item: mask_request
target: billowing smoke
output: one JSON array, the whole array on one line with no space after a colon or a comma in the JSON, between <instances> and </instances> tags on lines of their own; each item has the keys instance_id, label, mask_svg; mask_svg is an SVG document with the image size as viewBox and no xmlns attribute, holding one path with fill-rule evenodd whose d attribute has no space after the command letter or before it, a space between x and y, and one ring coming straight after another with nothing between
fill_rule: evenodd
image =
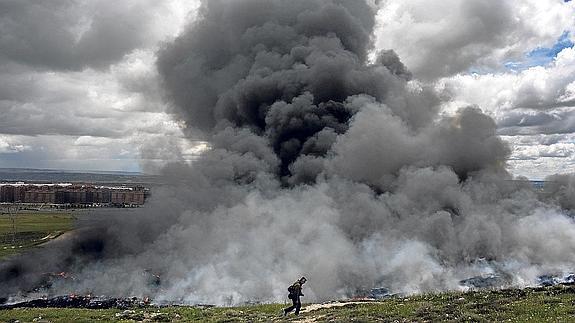
<instances>
[{"instance_id":1,"label":"billowing smoke","mask_svg":"<svg viewBox=\"0 0 575 323\"><path fill-rule=\"evenodd\" d=\"M549 199L560 205L563 209L570 210L575 212L575 173L571 174L565 174L548 176L545 180L546 180L546 185L545 190L547 194Z\"/></svg>"},{"instance_id":2,"label":"billowing smoke","mask_svg":"<svg viewBox=\"0 0 575 323\"><path fill-rule=\"evenodd\" d=\"M191 165L173 164L163 169L167 185L155 190L149 206L131 215L108 216L101 228L38 254L12 262L4 268L0 277L9 295L34 283L34 272L68 268L77 279L54 283L52 293L83 292L125 296L132 295L195 303L237 304L247 301L282 301L287 284L304 274L308 278L306 300L320 300L351 296L374 287L387 287L393 292L411 293L459 288L459 280L480 274L499 273L509 285L532 285L539 274L571 271L575 262L575 223L560 206L571 209L570 202L542 200L530 185L513 182L504 167L510 150L496 134L496 124L477 107L464 107L453 116L440 115L442 100L433 89L411 78L411 74L392 50L378 53L370 60L375 4L358 0L205 0L198 20L158 53L158 69L175 118L186 121L191 136L203 135L212 148ZM145 269L161 273L162 285L150 284Z\"/></svg>"},{"instance_id":3,"label":"billowing smoke","mask_svg":"<svg viewBox=\"0 0 575 323\"><path fill-rule=\"evenodd\" d=\"M365 1L210 1L204 5L202 18L159 54L158 66L177 115L194 128L206 131L213 136L227 138L214 141L214 148L242 154L249 152L264 163L248 174L236 174L245 177L264 171L280 175L284 184L310 183L328 168L334 168L330 172L360 180L380 181L381 176L393 174L407 164L451 166L461 176L488 167L498 167L508 154L507 147L494 135L495 123L476 110L467 108L456 118L440 123L434 122L440 101L433 91L416 82L409 82L410 74L393 51L380 52L373 64L367 61L374 21L374 10ZM325 160L332 152L338 156L332 161ZM366 145L371 146L372 154L366 155ZM353 124L356 129L342 137ZM377 165L366 165L362 162L384 163ZM250 145L236 143L250 140Z\"/></svg>"}]
</instances>

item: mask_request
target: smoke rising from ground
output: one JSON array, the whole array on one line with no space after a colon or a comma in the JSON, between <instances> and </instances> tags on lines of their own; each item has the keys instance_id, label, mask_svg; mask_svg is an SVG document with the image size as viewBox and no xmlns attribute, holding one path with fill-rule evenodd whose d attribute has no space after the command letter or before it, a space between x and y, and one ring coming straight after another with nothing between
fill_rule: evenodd
<instances>
[{"instance_id":1,"label":"smoke rising from ground","mask_svg":"<svg viewBox=\"0 0 575 323\"><path fill-rule=\"evenodd\" d=\"M287 285L304 274L309 280L306 295L310 301L352 296L362 290L384 286L395 292L411 293L459 288L460 279L492 272L501 273L510 285L532 284L540 273L570 271L575 261L575 222L566 214L571 200L543 201L530 186L512 183L504 165L510 149L496 134L496 123L477 107L463 107L453 116L440 116L441 98L430 88L414 79L392 50L380 52L373 62L368 61L374 25L374 5L358 0L205 0L198 19L158 54L158 69L174 116L186 122L192 135L201 131L212 148L191 165L172 164L162 171L169 185L156 189L148 207L130 216L116 217L95 230L31 258L23 258L5 266L0 276L8 295L34 284L34 274L41 270L70 269L77 279L54 284L53 293L82 292L124 296L133 295L195 303L237 304L248 301L282 301ZM150 285L144 269L163 274L161 286ZM561 192L573 194L571 179Z\"/></svg>"}]
</instances>

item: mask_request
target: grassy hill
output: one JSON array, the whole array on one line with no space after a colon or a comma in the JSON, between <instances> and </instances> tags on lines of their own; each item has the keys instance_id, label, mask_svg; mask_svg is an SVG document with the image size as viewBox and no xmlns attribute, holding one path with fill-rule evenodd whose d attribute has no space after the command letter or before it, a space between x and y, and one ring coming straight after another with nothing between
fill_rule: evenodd
<instances>
[{"instance_id":1,"label":"grassy hill","mask_svg":"<svg viewBox=\"0 0 575 323\"><path fill-rule=\"evenodd\" d=\"M457 292L423 295L404 298L393 298L375 302L360 301L352 302L336 302L324 304L306 304L299 317L292 314L285 318L281 316L282 304L257 305L231 308L169 307L159 308L153 307L124 310L111 309L105 310L63 309L26 309L0 310L0 322L9 322L94 322L101 321L124 322L142 321L221 322L439 322L491 322L495 321L516 322L575 322L575 287L569 286L554 287L461 293Z\"/></svg>"},{"instance_id":2,"label":"grassy hill","mask_svg":"<svg viewBox=\"0 0 575 323\"><path fill-rule=\"evenodd\" d=\"M70 213L58 212L36 212L28 211L18 213L15 217L14 227L15 231L12 230L12 222L9 214L5 213L0 214L0 261L4 258L28 250L57 237L63 233L72 229L74 217Z\"/></svg>"}]
</instances>

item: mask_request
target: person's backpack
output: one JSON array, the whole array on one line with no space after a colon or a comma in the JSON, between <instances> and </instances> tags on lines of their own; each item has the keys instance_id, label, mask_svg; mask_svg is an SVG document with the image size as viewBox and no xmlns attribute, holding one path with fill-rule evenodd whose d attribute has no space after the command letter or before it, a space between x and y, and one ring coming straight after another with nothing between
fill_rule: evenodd
<instances>
[{"instance_id":1,"label":"person's backpack","mask_svg":"<svg viewBox=\"0 0 575 323\"><path fill-rule=\"evenodd\" d=\"M288 287L288 290L289 294L294 294L296 291L296 289L294 285L292 285Z\"/></svg>"}]
</instances>

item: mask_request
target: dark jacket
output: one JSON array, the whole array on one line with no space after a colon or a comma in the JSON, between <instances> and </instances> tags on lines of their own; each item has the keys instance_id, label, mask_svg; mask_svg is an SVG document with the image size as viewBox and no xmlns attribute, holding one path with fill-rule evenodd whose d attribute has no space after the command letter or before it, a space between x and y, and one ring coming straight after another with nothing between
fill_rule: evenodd
<instances>
[{"instance_id":1,"label":"dark jacket","mask_svg":"<svg viewBox=\"0 0 575 323\"><path fill-rule=\"evenodd\" d=\"M289 294L291 297L289 298L304 296L302 292L302 284L298 281L297 281L288 288Z\"/></svg>"}]
</instances>

